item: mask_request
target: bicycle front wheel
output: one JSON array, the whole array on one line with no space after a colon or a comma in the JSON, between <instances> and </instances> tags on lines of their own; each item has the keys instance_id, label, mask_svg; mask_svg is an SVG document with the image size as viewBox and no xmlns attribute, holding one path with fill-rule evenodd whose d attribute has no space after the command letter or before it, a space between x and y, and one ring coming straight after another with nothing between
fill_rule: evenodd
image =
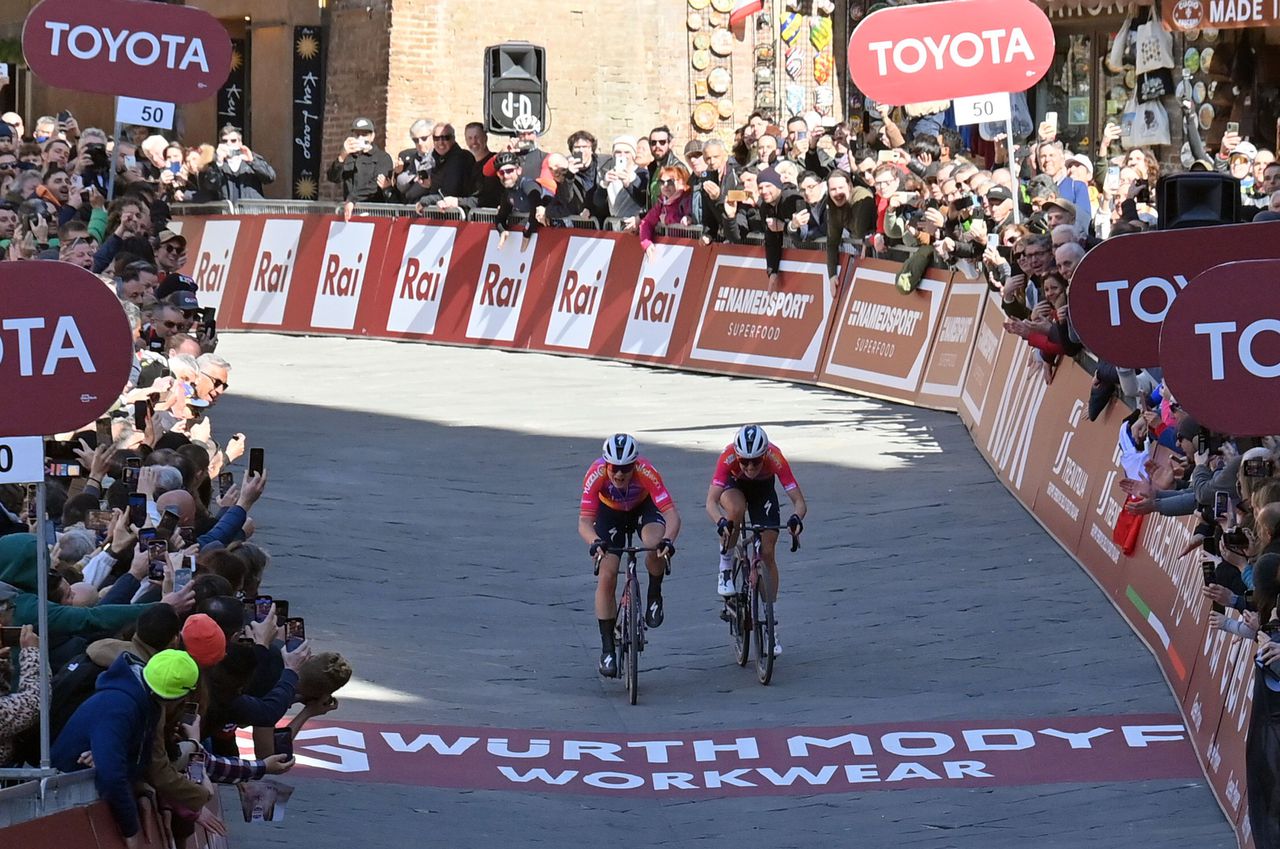
<instances>
[{"instance_id":1,"label":"bicycle front wheel","mask_svg":"<svg viewBox=\"0 0 1280 849\"><path fill-rule=\"evenodd\" d=\"M626 642L625 675L630 705L636 705L638 697L638 657L641 640L641 607L638 582L633 575L629 582L628 599L626 611L626 632L624 638Z\"/></svg>"},{"instance_id":2,"label":"bicycle front wheel","mask_svg":"<svg viewBox=\"0 0 1280 849\"><path fill-rule=\"evenodd\" d=\"M769 685L773 673L775 633L774 626L773 603L765 600L773 595L766 566L760 562L756 584L752 597L753 630L756 644L756 667L758 679L762 685Z\"/></svg>"},{"instance_id":3,"label":"bicycle front wheel","mask_svg":"<svg viewBox=\"0 0 1280 849\"><path fill-rule=\"evenodd\" d=\"M734 640L735 658L740 667L745 666L749 658L752 635L750 614L751 594L747 581L748 569L739 561L735 566L734 573L741 585L735 594L730 599L733 608L730 629Z\"/></svg>"}]
</instances>

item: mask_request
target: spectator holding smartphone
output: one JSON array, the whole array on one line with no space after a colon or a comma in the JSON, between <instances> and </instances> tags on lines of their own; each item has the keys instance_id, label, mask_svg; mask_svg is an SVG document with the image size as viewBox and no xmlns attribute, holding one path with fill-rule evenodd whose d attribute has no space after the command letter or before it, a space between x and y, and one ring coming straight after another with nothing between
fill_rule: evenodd
<instances>
[{"instance_id":1,"label":"spectator holding smartphone","mask_svg":"<svg viewBox=\"0 0 1280 849\"><path fill-rule=\"evenodd\" d=\"M209 173L210 182L217 187L219 197L223 200L233 201L264 199L263 186L276 180L276 171L266 159L246 146L240 129L228 123L220 131L220 141L215 153L215 166Z\"/></svg>"},{"instance_id":2,"label":"spectator holding smartphone","mask_svg":"<svg viewBox=\"0 0 1280 849\"><path fill-rule=\"evenodd\" d=\"M394 166L390 156L384 149L374 146L375 130L373 122L369 118L359 117L352 122L350 135L344 139L340 152L327 171L328 181L342 184L342 195L345 202L375 202L385 200L387 189L392 185L391 176Z\"/></svg>"}]
</instances>

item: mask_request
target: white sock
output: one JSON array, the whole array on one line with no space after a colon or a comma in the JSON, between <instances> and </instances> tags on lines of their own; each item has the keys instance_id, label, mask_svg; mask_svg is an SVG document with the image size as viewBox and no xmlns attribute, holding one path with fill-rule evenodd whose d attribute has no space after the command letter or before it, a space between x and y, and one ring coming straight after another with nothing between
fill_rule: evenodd
<instances>
[{"instance_id":1,"label":"white sock","mask_svg":"<svg viewBox=\"0 0 1280 849\"><path fill-rule=\"evenodd\" d=\"M720 554L719 571L731 571L733 564L733 552L731 552Z\"/></svg>"}]
</instances>

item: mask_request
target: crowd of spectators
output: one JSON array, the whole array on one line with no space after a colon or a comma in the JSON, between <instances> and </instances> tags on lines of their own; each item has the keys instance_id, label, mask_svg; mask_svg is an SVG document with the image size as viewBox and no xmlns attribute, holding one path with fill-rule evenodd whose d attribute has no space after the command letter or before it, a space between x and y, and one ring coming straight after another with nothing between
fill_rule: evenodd
<instances>
[{"instance_id":1,"label":"crowd of spectators","mask_svg":"<svg viewBox=\"0 0 1280 849\"><path fill-rule=\"evenodd\" d=\"M212 834L225 834L225 824L210 805L217 783L260 789L293 766L292 739L308 720L337 708L334 692L348 681L351 669L338 653L315 651L305 637L305 621L282 596L267 596L277 577L251 515L267 487L266 461L255 463L244 434L214 428L216 406L232 382L232 365L217 353L216 313L201 308L196 283L180 271L186 261L186 240L167 228L167 203L204 191L253 198L274 176L270 166L244 146L236 128L224 128L219 149L189 151L145 131L117 144L116 199L107 203L107 138L97 129L78 130L73 118L39 118L29 138L19 117L9 112L0 124L0 235L7 260L60 259L90 270L115 292L135 334L129 380L108 414L75 433L60 434L45 443L49 461L43 524L33 486L0 485L0 754L0 767L39 767L41 758L39 723L40 640L44 638L50 664L51 763L64 773L92 767L99 796L107 802L128 847L147 842L184 846L199 827ZM47 632L37 636L41 582L47 591ZM251 728L254 755L244 758L235 733ZM40 572L40 549L47 551L49 571ZM142 835L151 826L167 834Z\"/></svg>"}]
</instances>

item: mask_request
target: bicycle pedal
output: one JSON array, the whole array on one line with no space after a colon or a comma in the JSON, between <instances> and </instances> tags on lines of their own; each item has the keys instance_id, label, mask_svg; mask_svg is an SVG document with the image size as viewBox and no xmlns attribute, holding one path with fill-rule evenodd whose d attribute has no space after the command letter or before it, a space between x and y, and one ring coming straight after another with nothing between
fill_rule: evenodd
<instances>
[{"instance_id":1,"label":"bicycle pedal","mask_svg":"<svg viewBox=\"0 0 1280 849\"><path fill-rule=\"evenodd\" d=\"M726 607L720 611L719 616L722 621L731 622L735 620L735 615Z\"/></svg>"}]
</instances>

